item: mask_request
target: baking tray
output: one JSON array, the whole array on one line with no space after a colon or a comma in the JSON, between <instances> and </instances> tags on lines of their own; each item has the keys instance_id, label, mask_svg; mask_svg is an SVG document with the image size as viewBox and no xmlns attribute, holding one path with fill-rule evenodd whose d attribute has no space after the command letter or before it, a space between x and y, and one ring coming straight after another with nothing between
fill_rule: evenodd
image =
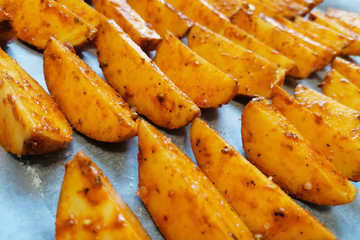
<instances>
[{"instance_id":1,"label":"baking tray","mask_svg":"<svg viewBox=\"0 0 360 240\"><path fill-rule=\"evenodd\" d=\"M78 151L83 150L103 171L118 192L128 204L153 239L164 239L154 224L149 214L139 198L135 194L137 187L137 137L122 143L103 143L92 140L74 131L74 139L67 148L50 154L18 158L6 152L0 147L0 239L34 239L38 240L47 239L54 239L56 212L59 195L64 174L64 163L72 159ZM360 240L360 196L355 201L347 205L333 207L316 205L298 201L299 205L308 210L319 220L323 223L341 240ZM231 103L218 109L202 109L202 118L243 155L241 135L241 113L249 98L236 97ZM22 67L46 89L43 73L43 67L42 54L19 41L10 44L5 50L11 57L15 58ZM172 141L191 158L194 159L189 140L189 126L176 130L168 130L160 129L166 136L171 137ZM332 7L360 13L360 0L326 0L317 8L323 10ZM291 79L287 79L284 88L290 92L300 82L306 86L319 90L317 86L329 69L329 65L323 70L312 75L309 79L298 81ZM81 57L103 78L96 56L95 48L82 53ZM354 183L356 187L360 190L360 183ZM360 64L360 59L354 58Z\"/></svg>"}]
</instances>

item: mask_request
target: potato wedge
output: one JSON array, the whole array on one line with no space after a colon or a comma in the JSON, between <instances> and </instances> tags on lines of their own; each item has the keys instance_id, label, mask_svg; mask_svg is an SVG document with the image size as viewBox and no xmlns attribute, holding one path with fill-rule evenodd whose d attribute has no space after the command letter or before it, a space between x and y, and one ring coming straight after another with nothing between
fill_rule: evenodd
<instances>
[{"instance_id":1,"label":"potato wedge","mask_svg":"<svg viewBox=\"0 0 360 240\"><path fill-rule=\"evenodd\" d=\"M206 2L210 5L217 11L223 14L227 17L229 18L232 16L243 6L244 2L243 0L206 0Z\"/></svg>"},{"instance_id":2,"label":"potato wedge","mask_svg":"<svg viewBox=\"0 0 360 240\"><path fill-rule=\"evenodd\" d=\"M127 2L146 22L151 24L152 28L154 28L161 36L165 35L168 30L177 37L183 37L187 33L189 29L193 24L191 20L180 12L175 9L169 4L163 0L127 0Z\"/></svg>"},{"instance_id":3,"label":"potato wedge","mask_svg":"<svg viewBox=\"0 0 360 240\"><path fill-rule=\"evenodd\" d=\"M355 13L348 12L343 10L331 8L328 8L326 12L326 16L334 20L340 24L341 25L357 34L360 34L360 15Z\"/></svg>"},{"instance_id":4,"label":"potato wedge","mask_svg":"<svg viewBox=\"0 0 360 240\"><path fill-rule=\"evenodd\" d=\"M46 83L50 93L75 129L87 136L98 141L111 142L118 142L123 141L135 136L137 132L137 125L132 118L132 113L128 106L116 92L102 79L82 60L78 57L72 49L53 38L50 38L46 46L44 53L44 72Z\"/></svg>"},{"instance_id":5,"label":"potato wedge","mask_svg":"<svg viewBox=\"0 0 360 240\"><path fill-rule=\"evenodd\" d=\"M239 217L211 182L205 176L197 166L176 146L169 139L164 136L149 124L142 120L139 122L139 129L138 133L139 141L139 152L138 157L139 169L139 188L138 193L159 229L163 234L166 239L178 239L199 240L204 239L208 240L213 239L253 239L253 235L245 224L241 221Z\"/></svg>"},{"instance_id":6,"label":"potato wedge","mask_svg":"<svg viewBox=\"0 0 360 240\"><path fill-rule=\"evenodd\" d=\"M65 176L63 181L57 210L56 223L56 240L71 239L77 240L90 239L97 239L102 240L109 239L124 239L149 240L151 239L142 226L132 211L118 194L102 171L96 165L90 158L81 151L75 155L74 159L66 164L66 169Z\"/></svg>"},{"instance_id":7,"label":"potato wedge","mask_svg":"<svg viewBox=\"0 0 360 240\"><path fill-rule=\"evenodd\" d=\"M346 36L354 39L354 40L348 47L343 50L343 54L346 55L360 55L360 35L357 34L348 29L347 29L332 19L328 18L324 13L317 11L312 11L309 16L309 19L319 24L329 28L342 34Z\"/></svg>"},{"instance_id":8,"label":"potato wedge","mask_svg":"<svg viewBox=\"0 0 360 240\"><path fill-rule=\"evenodd\" d=\"M351 180L356 181L360 181L360 143L351 139L343 134L334 127L326 123L323 118L307 109L287 93L279 87L275 87L273 93L272 103L300 132L303 136L306 139L321 153L346 177Z\"/></svg>"},{"instance_id":9,"label":"potato wedge","mask_svg":"<svg viewBox=\"0 0 360 240\"><path fill-rule=\"evenodd\" d=\"M357 192L357 188L353 185L342 175L338 171L327 159L313 148L308 141L304 139L298 130L267 100L263 98L255 98L247 104L242 115L242 133L243 147L248 159L262 171L266 175L273 178L274 182L278 184L283 190L295 197L320 205L334 205L347 204L355 199Z\"/></svg>"},{"instance_id":10,"label":"potato wedge","mask_svg":"<svg viewBox=\"0 0 360 240\"><path fill-rule=\"evenodd\" d=\"M221 107L222 104L227 104L238 92L237 80L221 71L202 58L186 46L178 39L170 33L167 33L164 37L161 43L158 45L154 61L179 89L189 96L195 103L197 105L202 108Z\"/></svg>"},{"instance_id":11,"label":"potato wedge","mask_svg":"<svg viewBox=\"0 0 360 240\"><path fill-rule=\"evenodd\" d=\"M10 57L0 49L0 119L1 123L0 128L0 144L7 151L20 156L30 154L42 154L57 150L66 146L72 139L72 130L69 124L53 100L37 82L29 75Z\"/></svg>"},{"instance_id":12,"label":"potato wedge","mask_svg":"<svg viewBox=\"0 0 360 240\"><path fill-rule=\"evenodd\" d=\"M254 12L257 15L263 14L269 17L274 17L280 14L280 11L272 6L273 5L268 5L264 3L260 0L246 0L246 2L250 5L246 6L246 4L244 7L246 10Z\"/></svg>"},{"instance_id":13,"label":"potato wedge","mask_svg":"<svg viewBox=\"0 0 360 240\"><path fill-rule=\"evenodd\" d=\"M97 11L103 14L110 19L114 19L115 22L128 34L133 41L146 51L153 50L159 42L161 38L155 31L149 28L147 24L128 4L125 0L93 0L93 3Z\"/></svg>"},{"instance_id":14,"label":"potato wedge","mask_svg":"<svg viewBox=\"0 0 360 240\"><path fill-rule=\"evenodd\" d=\"M255 235L261 235L263 239L327 239L336 239L326 227L325 227L310 214L295 203L291 198L247 160L204 122L198 118L193 121L190 131L190 139L192 148L197 162L199 166L206 175L215 185L232 206Z\"/></svg>"},{"instance_id":15,"label":"potato wedge","mask_svg":"<svg viewBox=\"0 0 360 240\"><path fill-rule=\"evenodd\" d=\"M342 50L348 47L354 40L353 38L349 37L346 36L327 27L321 25L317 23L301 17L297 17L294 22L297 26L311 33L311 35L316 36L329 45L333 46Z\"/></svg>"},{"instance_id":16,"label":"potato wedge","mask_svg":"<svg viewBox=\"0 0 360 240\"><path fill-rule=\"evenodd\" d=\"M290 72L286 73L291 76L301 78L305 78L309 76L316 68L318 64L319 58L318 54L312 50L298 42L298 40L286 32L274 25L265 21L258 16L249 12L245 10L241 10L232 18L232 22L250 34L252 34L257 38L267 44L268 44L295 62L295 66Z\"/></svg>"},{"instance_id":17,"label":"potato wedge","mask_svg":"<svg viewBox=\"0 0 360 240\"><path fill-rule=\"evenodd\" d=\"M263 4L269 5L279 10L280 11L279 16L285 17L291 19L293 19L298 16L303 16L307 14L310 10L307 7L300 4L294 1L280 0L262 0Z\"/></svg>"},{"instance_id":18,"label":"potato wedge","mask_svg":"<svg viewBox=\"0 0 360 240\"><path fill-rule=\"evenodd\" d=\"M165 0L168 2L178 10L184 13L194 21L225 37L247 49L265 58L272 63L277 64L281 67L288 71L294 67L294 62L288 58L282 55L278 52L232 24L224 15L216 11L207 3L203 0Z\"/></svg>"},{"instance_id":19,"label":"potato wedge","mask_svg":"<svg viewBox=\"0 0 360 240\"><path fill-rule=\"evenodd\" d=\"M295 99L308 109L324 119L325 122L334 127L347 136L351 139L359 141L360 139L360 112L347 107L344 105L316 91L301 85L298 85L295 89Z\"/></svg>"},{"instance_id":20,"label":"potato wedge","mask_svg":"<svg viewBox=\"0 0 360 240\"><path fill-rule=\"evenodd\" d=\"M321 83L322 93L327 96L337 101L346 106L358 111L360 111L360 90L357 86L352 83L338 72L333 69L327 73L324 79Z\"/></svg>"},{"instance_id":21,"label":"potato wedge","mask_svg":"<svg viewBox=\"0 0 360 240\"><path fill-rule=\"evenodd\" d=\"M63 42L67 42L76 47L80 47L94 38L96 32L96 28L92 26L61 4L52 0L16 0L18 1L5 0L2 4L3 9L12 16L13 26L17 33L17 37L26 42L40 49L44 49L47 41L50 36L54 36L59 40Z\"/></svg>"},{"instance_id":22,"label":"potato wedge","mask_svg":"<svg viewBox=\"0 0 360 240\"><path fill-rule=\"evenodd\" d=\"M107 80L131 106L136 108L139 113L144 115L153 122L158 125L170 129L179 128L192 121L195 117L200 115L200 110L190 98L182 92L170 81L141 49L118 27L114 21L110 20L101 26L96 43L98 50L98 58L100 65Z\"/></svg>"},{"instance_id":23,"label":"potato wedge","mask_svg":"<svg viewBox=\"0 0 360 240\"><path fill-rule=\"evenodd\" d=\"M333 60L331 67L337 71L338 72L355 85L360 88L360 66L354 63L352 63L342 58L338 57Z\"/></svg>"},{"instance_id":24,"label":"potato wedge","mask_svg":"<svg viewBox=\"0 0 360 240\"><path fill-rule=\"evenodd\" d=\"M224 72L233 75L238 81L239 89L238 94L249 96L259 96L270 97L273 86L278 85L282 86L284 81L285 71L274 64L270 63L265 59L235 44L223 37L205 28L195 24L190 31L188 38L188 46L194 51L206 60Z\"/></svg>"}]
</instances>

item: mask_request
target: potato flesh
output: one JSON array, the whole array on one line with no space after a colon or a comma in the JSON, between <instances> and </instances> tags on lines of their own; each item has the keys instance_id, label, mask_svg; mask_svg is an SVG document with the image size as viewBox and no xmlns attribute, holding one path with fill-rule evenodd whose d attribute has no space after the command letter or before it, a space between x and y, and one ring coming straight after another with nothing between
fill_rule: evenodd
<instances>
[{"instance_id":1,"label":"potato flesh","mask_svg":"<svg viewBox=\"0 0 360 240\"><path fill-rule=\"evenodd\" d=\"M264 239L335 239L335 237L320 223L311 215L300 207L284 192L275 184L264 175L205 123L199 119L195 119L191 125L190 134L191 145L196 159L199 166L206 175L215 185L241 217L243 221L247 224L254 234L261 234ZM264 228L268 225L269 229Z\"/></svg>"},{"instance_id":2,"label":"potato flesh","mask_svg":"<svg viewBox=\"0 0 360 240\"><path fill-rule=\"evenodd\" d=\"M334 69L359 88L360 88L360 66L354 63L349 62L342 58L338 57L333 60L331 67Z\"/></svg>"},{"instance_id":3,"label":"potato flesh","mask_svg":"<svg viewBox=\"0 0 360 240\"><path fill-rule=\"evenodd\" d=\"M74 159L66 164L66 171L61 190L58 206L56 220L56 240L75 239L97 239L101 240L120 239L125 240L129 239L144 240L150 240L151 239L129 207L118 194L104 174L82 151L75 155Z\"/></svg>"},{"instance_id":4,"label":"potato flesh","mask_svg":"<svg viewBox=\"0 0 360 240\"><path fill-rule=\"evenodd\" d=\"M313 113L298 102L283 90L279 88L274 88L272 102L277 109L299 130L302 135L340 171L342 175L353 181L360 181L360 144L356 141L354 141L347 137L335 128L326 123L320 116Z\"/></svg>"},{"instance_id":5,"label":"potato flesh","mask_svg":"<svg viewBox=\"0 0 360 240\"><path fill-rule=\"evenodd\" d=\"M265 59L249 51L219 35L198 25L194 25L189 33L188 44L190 48L206 60L224 72L230 74L238 80L239 89L238 94L249 96L261 96L270 97L273 86L278 85L282 86L284 80L285 74L284 70L269 62Z\"/></svg>"},{"instance_id":6,"label":"potato flesh","mask_svg":"<svg viewBox=\"0 0 360 240\"><path fill-rule=\"evenodd\" d=\"M166 239L232 239L253 239L252 234L231 207L196 165L168 139L162 135L151 126L142 120L139 125L138 138L139 136L139 152L138 156L139 168L139 189L138 194L142 199L154 221Z\"/></svg>"},{"instance_id":7,"label":"potato flesh","mask_svg":"<svg viewBox=\"0 0 360 240\"><path fill-rule=\"evenodd\" d=\"M93 0L93 3L96 9L110 19L114 19L115 22L126 32L135 43L145 50L153 50L159 42L161 38L154 30L150 29L145 21L141 18L139 14L134 11L125 0Z\"/></svg>"},{"instance_id":8,"label":"potato flesh","mask_svg":"<svg viewBox=\"0 0 360 240\"><path fill-rule=\"evenodd\" d=\"M293 196L319 205L335 205L346 204L353 201L356 197L357 189L341 174L334 167L325 157L312 148L309 142L304 139L296 128L275 109L268 100L261 98L256 98L249 103L245 108L242 115L242 132L243 146L248 159L262 171L265 175L273 177L274 182L278 184L283 190Z\"/></svg>"},{"instance_id":9,"label":"potato flesh","mask_svg":"<svg viewBox=\"0 0 360 240\"><path fill-rule=\"evenodd\" d=\"M200 114L200 110L190 98L182 92L172 83L137 45L129 39L127 35L112 21L109 21L101 26L96 43L99 53L98 58L100 65L107 80L132 107L136 107L137 112L144 115L153 122L158 125L169 129L179 128L187 124L194 118Z\"/></svg>"},{"instance_id":10,"label":"potato flesh","mask_svg":"<svg viewBox=\"0 0 360 240\"><path fill-rule=\"evenodd\" d=\"M360 140L360 112L347 107L340 103L318 92L308 88L301 85L298 85L295 89L295 98L301 104L306 107L311 111L323 118L325 122L334 127L344 134L346 136L353 140Z\"/></svg>"},{"instance_id":11,"label":"potato flesh","mask_svg":"<svg viewBox=\"0 0 360 240\"><path fill-rule=\"evenodd\" d=\"M127 0L128 4L148 23L162 36L164 36L168 30L177 37L183 37L187 32L192 25L193 24L191 20L180 12L175 9L169 4L163 0ZM153 13L156 12L156 14Z\"/></svg>"},{"instance_id":12,"label":"potato flesh","mask_svg":"<svg viewBox=\"0 0 360 240\"><path fill-rule=\"evenodd\" d=\"M281 29L265 21L259 17L255 15L244 10L240 10L232 19L233 23L241 28L245 31L267 44L294 61L295 62L295 66L291 71L287 73L288 75L300 78L305 78L311 74L317 67L319 58L318 54L313 51L304 45L300 44L298 40Z\"/></svg>"},{"instance_id":13,"label":"potato flesh","mask_svg":"<svg viewBox=\"0 0 360 240\"><path fill-rule=\"evenodd\" d=\"M224 73L206 61L184 45L181 41L171 34L169 32L158 46L154 61L160 68L171 80L177 87L185 93L201 108L219 107L223 104L226 104L237 94L238 90L237 81L232 77Z\"/></svg>"},{"instance_id":14,"label":"potato flesh","mask_svg":"<svg viewBox=\"0 0 360 240\"><path fill-rule=\"evenodd\" d=\"M93 38L96 32L96 28L85 22L85 21L62 5L52 0L19 0L15 1L5 0L2 8L12 16L13 26L17 33L17 37L26 42L40 49L44 49L47 41L50 36L55 36L59 41L68 42L74 46L81 46L83 45Z\"/></svg>"},{"instance_id":15,"label":"potato flesh","mask_svg":"<svg viewBox=\"0 0 360 240\"><path fill-rule=\"evenodd\" d=\"M98 141L113 142L120 142L135 136L137 131L137 125L131 117L132 113L128 106L106 82L102 79L82 60L65 45L53 38L49 40L44 52L44 71L46 83L50 92L68 119L77 130L87 136Z\"/></svg>"}]
</instances>

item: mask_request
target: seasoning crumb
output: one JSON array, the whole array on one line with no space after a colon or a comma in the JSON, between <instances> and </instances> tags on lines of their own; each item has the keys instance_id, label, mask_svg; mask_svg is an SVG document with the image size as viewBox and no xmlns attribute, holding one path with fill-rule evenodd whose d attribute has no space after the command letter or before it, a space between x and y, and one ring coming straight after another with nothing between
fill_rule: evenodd
<instances>
[{"instance_id":1,"label":"seasoning crumb","mask_svg":"<svg viewBox=\"0 0 360 240\"><path fill-rule=\"evenodd\" d=\"M270 229L270 224L269 223L265 223L264 226L264 227L266 230Z\"/></svg>"},{"instance_id":2,"label":"seasoning crumb","mask_svg":"<svg viewBox=\"0 0 360 240\"><path fill-rule=\"evenodd\" d=\"M83 226L86 227L88 227L91 223L92 222L91 219L85 219L83 222Z\"/></svg>"},{"instance_id":3,"label":"seasoning crumb","mask_svg":"<svg viewBox=\"0 0 360 240\"><path fill-rule=\"evenodd\" d=\"M304 186L304 189L307 190L311 190L312 188L312 184L310 182L306 182Z\"/></svg>"}]
</instances>

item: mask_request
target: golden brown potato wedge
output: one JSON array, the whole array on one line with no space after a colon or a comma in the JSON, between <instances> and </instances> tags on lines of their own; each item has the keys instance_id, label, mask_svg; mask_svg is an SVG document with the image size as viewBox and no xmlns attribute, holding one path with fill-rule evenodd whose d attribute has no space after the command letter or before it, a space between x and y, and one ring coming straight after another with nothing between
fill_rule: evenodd
<instances>
[{"instance_id":1,"label":"golden brown potato wedge","mask_svg":"<svg viewBox=\"0 0 360 240\"><path fill-rule=\"evenodd\" d=\"M352 63L342 58L338 57L333 60L331 67L334 69L355 85L360 88L360 66L354 63Z\"/></svg>"},{"instance_id":2,"label":"golden brown potato wedge","mask_svg":"<svg viewBox=\"0 0 360 240\"><path fill-rule=\"evenodd\" d=\"M324 121L322 117L312 112L303 106L287 93L279 87L274 87L272 102L277 109L299 130L302 135L340 171L342 175L353 181L360 181L360 143L357 141L347 137L335 128Z\"/></svg>"},{"instance_id":3,"label":"golden brown potato wedge","mask_svg":"<svg viewBox=\"0 0 360 240\"><path fill-rule=\"evenodd\" d=\"M227 17L229 18L232 16L243 6L244 2L243 0L206 0L206 2L212 6L215 10L223 14Z\"/></svg>"},{"instance_id":4,"label":"golden brown potato wedge","mask_svg":"<svg viewBox=\"0 0 360 240\"><path fill-rule=\"evenodd\" d=\"M269 62L265 59L249 51L219 35L205 28L195 24L190 31L188 38L188 46L194 51L206 60L224 72L233 75L238 81L239 89L238 94L249 96L259 96L270 97L273 86L278 85L282 86L286 71Z\"/></svg>"},{"instance_id":5,"label":"golden brown potato wedge","mask_svg":"<svg viewBox=\"0 0 360 240\"><path fill-rule=\"evenodd\" d=\"M354 39L354 40L348 47L343 50L343 54L345 55L349 54L350 55L360 55L360 35L357 34L348 29L347 29L332 19L328 18L324 13L317 11L312 11L309 16L309 19L319 24L329 28L342 34L346 36Z\"/></svg>"},{"instance_id":6,"label":"golden brown potato wedge","mask_svg":"<svg viewBox=\"0 0 360 240\"><path fill-rule=\"evenodd\" d=\"M72 139L72 130L69 124L53 100L38 83L19 66L16 62L0 49L0 122L0 144L7 151L17 155L40 154L51 152L66 146Z\"/></svg>"},{"instance_id":7,"label":"golden brown potato wedge","mask_svg":"<svg viewBox=\"0 0 360 240\"><path fill-rule=\"evenodd\" d=\"M221 71L202 58L186 46L178 39L170 33L167 33L164 37L161 43L158 45L154 61L179 89L189 96L199 107L204 108L219 107L223 104L227 104L238 92L237 80Z\"/></svg>"},{"instance_id":8,"label":"golden brown potato wedge","mask_svg":"<svg viewBox=\"0 0 360 240\"><path fill-rule=\"evenodd\" d=\"M279 10L279 16L285 17L291 19L295 18L297 16L303 16L307 14L310 10L307 7L300 4L294 1L280 0L262 0L263 3L267 5L271 6Z\"/></svg>"},{"instance_id":9,"label":"golden brown potato wedge","mask_svg":"<svg viewBox=\"0 0 360 240\"><path fill-rule=\"evenodd\" d=\"M139 152L138 157L139 169L139 188L138 193L159 229L163 234L166 239L181 239L196 240L227 239L231 240L238 239L253 239L253 235L221 194L194 163L176 146L169 139L164 136L149 124L142 120L139 122L139 129L138 133L139 141Z\"/></svg>"},{"instance_id":10,"label":"golden brown potato wedge","mask_svg":"<svg viewBox=\"0 0 360 240\"><path fill-rule=\"evenodd\" d=\"M169 4L163 0L127 0L127 2L146 22L151 24L152 28L153 28L162 36L166 35L167 30L177 37L183 37L187 32L192 25L193 24L191 20L180 12L175 9Z\"/></svg>"},{"instance_id":11,"label":"golden brown potato wedge","mask_svg":"<svg viewBox=\"0 0 360 240\"><path fill-rule=\"evenodd\" d=\"M359 141L360 139L360 112L347 107L344 105L316 91L301 85L298 85L295 89L295 99L299 101L302 105L308 108L308 109L324 119L325 122L334 127L344 134L346 136L350 137L351 139Z\"/></svg>"},{"instance_id":12,"label":"golden brown potato wedge","mask_svg":"<svg viewBox=\"0 0 360 240\"><path fill-rule=\"evenodd\" d=\"M337 101L346 106L358 111L360 111L360 89L356 86L334 69L333 69L327 73L324 79L321 83L322 93L327 96Z\"/></svg>"},{"instance_id":13,"label":"golden brown potato wedge","mask_svg":"<svg viewBox=\"0 0 360 240\"><path fill-rule=\"evenodd\" d=\"M147 24L128 4L125 0L93 0L93 3L96 9L110 19L114 19L115 22L129 35L131 39L143 49L147 51L155 49L161 38L155 31L149 28Z\"/></svg>"},{"instance_id":14,"label":"golden brown potato wedge","mask_svg":"<svg viewBox=\"0 0 360 240\"><path fill-rule=\"evenodd\" d=\"M334 20L340 24L341 25L357 34L360 34L360 15L355 13L348 12L343 10L331 8L328 8L326 12L326 16Z\"/></svg>"},{"instance_id":15,"label":"golden brown potato wedge","mask_svg":"<svg viewBox=\"0 0 360 240\"><path fill-rule=\"evenodd\" d=\"M141 240L149 240L151 239L142 226L132 211L118 194L102 171L96 165L90 158L81 151L75 155L74 159L66 164L66 169L65 176L63 181L57 210L56 223L56 239L59 240L71 239L78 240L88 239L111 240L119 239L124 240L132 239Z\"/></svg>"},{"instance_id":16,"label":"golden brown potato wedge","mask_svg":"<svg viewBox=\"0 0 360 240\"><path fill-rule=\"evenodd\" d=\"M353 38L349 37L346 36L327 27L321 25L317 23L301 17L297 17L294 22L297 26L301 28L322 40L324 42L331 46L341 49L341 54L343 49L347 48L354 40Z\"/></svg>"},{"instance_id":17,"label":"golden brown potato wedge","mask_svg":"<svg viewBox=\"0 0 360 240\"><path fill-rule=\"evenodd\" d=\"M257 15L263 14L269 17L274 17L280 14L280 11L272 6L273 5L268 5L264 3L260 0L247 0L245 1L249 4L248 6L244 5L243 7L249 11L251 11L255 13Z\"/></svg>"},{"instance_id":18,"label":"golden brown potato wedge","mask_svg":"<svg viewBox=\"0 0 360 240\"><path fill-rule=\"evenodd\" d=\"M247 49L265 58L269 61L273 63L278 65L286 70L292 69L294 65L294 62L273 49L242 30L235 26L222 14L213 9L212 7L203 0L166 0L173 6L177 9L185 14L189 17L194 21L225 37Z\"/></svg>"},{"instance_id":19,"label":"golden brown potato wedge","mask_svg":"<svg viewBox=\"0 0 360 240\"><path fill-rule=\"evenodd\" d=\"M52 0L20 0L14 1L8 0L4 0L3 5L3 9L12 16L13 26L17 33L17 37L26 42L40 49L44 49L47 41L50 36L53 36L63 42L68 42L74 46L81 46L93 39L96 32L96 28L92 26L61 4Z\"/></svg>"},{"instance_id":20,"label":"golden brown potato wedge","mask_svg":"<svg viewBox=\"0 0 360 240\"><path fill-rule=\"evenodd\" d=\"M176 87L160 70L155 64L122 30L114 21L111 20L103 24L100 28L96 44L98 51L98 60L105 76L108 81L132 107L135 107L139 113L144 115L153 122L158 125L170 129L179 128L192 121L195 117L200 115L200 110L193 101Z\"/></svg>"},{"instance_id":21,"label":"golden brown potato wedge","mask_svg":"<svg viewBox=\"0 0 360 240\"><path fill-rule=\"evenodd\" d=\"M102 79L82 60L78 57L72 49L53 38L50 38L46 46L44 53L44 73L47 87L62 111L76 130L93 139L106 142L120 142L135 136L137 132L137 125L132 118L132 113L128 106L116 92Z\"/></svg>"},{"instance_id":22,"label":"golden brown potato wedge","mask_svg":"<svg viewBox=\"0 0 360 240\"><path fill-rule=\"evenodd\" d=\"M319 58L318 54L312 50L307 47L303 45L295 38L286 32L274 25L265 21L258 16L245 10L241 10L232 18L232 22L247 32L254 35L257 38L267 44L268 44L295 62L295 67L291 71L287 73L288 75L300 78L305 78L311 74L316 68L318 64Z\"/></svg>"},{"instance_id":23,"label":"golden brown potato wedge","mask_svg":"<svg viewBox=\"0 0 360 240\"><path fill-rule=\"evenodd\" d=\"M197 162L199 166L205 174L215 185L232 206L242 219L257 237L260 235L264 239L278 240L289 239L336 239L327 229L310 214L295 203L291 198L247 160L204 122L198 118L193 121L190 131L190 139L192 148Z\"/></svg>"},{"instance_id":24,"label":"golden brown potato wedge","mask_svg":"<svg viewBox=\"0 0 360 240\"><path fill-rule=\"evenodd\" d=\"M267 100L263 98L255 98L247 104L242 115L242 134L243 146L248 159L262 171L266 175L273 178L274 182L278 184L281 188L293 196L320 205L335 205L346 204L354 200L358 190L342 175L338 171L327 159L313 148L308 141L304 139L298 130Z\"/></svg>"}]
</instances>

